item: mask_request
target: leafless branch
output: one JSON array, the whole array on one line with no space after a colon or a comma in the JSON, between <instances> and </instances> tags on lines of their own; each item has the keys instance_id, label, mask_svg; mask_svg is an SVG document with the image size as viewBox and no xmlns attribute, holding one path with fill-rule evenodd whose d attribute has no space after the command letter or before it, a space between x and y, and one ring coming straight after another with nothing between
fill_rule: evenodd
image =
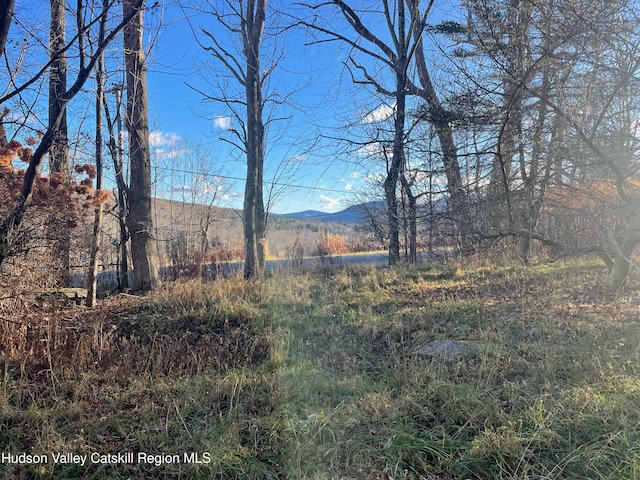
<instances>
[{"instance_id":1,"label":"leafless branch","mask_svg":"<svg viewBox=\"0 0 640 480\"><path fill-rule=\"evenodd\" d=\"M244 86L246 81L246 75L241 64L239 62L236 57L223 48L212 34L201 28L202 33L204 34L214 43L215 47L207 46L202 46L205 50L210 52L225 65L225 66L232 74L240 84Z\"/></svg>"}]
</instances>

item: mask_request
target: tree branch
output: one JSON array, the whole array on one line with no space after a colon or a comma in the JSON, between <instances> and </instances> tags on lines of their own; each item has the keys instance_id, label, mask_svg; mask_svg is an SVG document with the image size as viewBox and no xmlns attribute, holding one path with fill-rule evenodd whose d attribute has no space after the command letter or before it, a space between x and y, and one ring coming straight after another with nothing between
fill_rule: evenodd
<instances>
[{"instance_id":1,"label":"tree branch","mask_svg":"<svg viewBox=\"0 0 640 480\"><path fill-rule=\"evenodd\" d=\"M206 51L212 52L214 56L220 60L241 85L245 86L246 82L246 75L242 68L242 66L235 57L222 47L212 34L205 30L201 29L202 32L213 41L216 47L206 46L202 45L202 48Z\"/></svg>"},{"instance_id":2,"label":"tree branch","mask_svg":"<svg viewBox=\"0 0 640 480\"><path fill-rule=\"evenodd\" d=\"M300 21L299 24L305 26L332 37L331 40L322 40L309 42L308 45L338 40L344 42L359 51L376 59L393 68L394 64L390 59L391 58L396 59L394 52L388 48L385 44L378 39L378 40L385 48L381 50L389 57L387 58L359 44L355 41L345 36L338 33L312 23L305 21ZM313 10L325 5L337 3L336 1L313 6L306 5ZM378 45L374 40L373 44Z\"/></svg>"},{"instance_id":3,"label":"tree branch","mask_svg":"<svg viewBox=\"0 0 640 480\"><path fill-rule=\"evenodd\" d=\"M104 10L101 14L92 20L83 28L81 32L74 35L65 47L55 54L51 56L48 62L31 78L23 84L4 96L0 98L0 105L4 104L5 102L18 95L35 83L39 79L43 76L45 72L49 69L51 65L69 50L73 46L75 41L83 34L90 30L106 13ZM123 21L116 27L118 34L129 20Z\"/></svg>"},{"instance_id":4,"label":"tree branch","mask_svg":"<svg viewBox=\"0 0 640 480\"><path fill-rule=\"evenodd\" d=\"M350 67L346 65L349 71L352 78L352 82L356 84L371 85L375 88L377 92L390 97L394 97L397 93L386 89L371 76L368 72L365 67L356 63L354 59L350 55L349 59L355 68L361 71L366 80L367 81L357 80L353 74Z\"/></svg>"}]
</instances>

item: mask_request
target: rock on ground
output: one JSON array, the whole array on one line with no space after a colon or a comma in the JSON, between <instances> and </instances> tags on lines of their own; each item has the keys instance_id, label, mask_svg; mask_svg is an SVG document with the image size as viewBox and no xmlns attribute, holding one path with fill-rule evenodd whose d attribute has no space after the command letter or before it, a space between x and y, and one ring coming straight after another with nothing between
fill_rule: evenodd
<instances>
[{"instance_id":1,"label":"rock on ground","mask_svg":"<svg viewBox=\"0 0 640 480\"><path fill-rule=\"evenodd\" d=\"M479 351L480 345L476 343L462 342L451 340L434 340L421 345L410 352L411 355L420 355L434 357L441 357L447 360L455 360Z\"/></svg>"}]
</instances>

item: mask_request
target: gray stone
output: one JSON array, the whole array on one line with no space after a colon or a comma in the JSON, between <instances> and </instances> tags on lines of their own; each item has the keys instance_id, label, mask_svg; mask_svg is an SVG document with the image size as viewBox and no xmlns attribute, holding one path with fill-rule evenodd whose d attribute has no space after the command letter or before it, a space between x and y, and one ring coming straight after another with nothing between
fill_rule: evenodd
<instances>
[{"instance_id":1,"label":"gray stone","mask_svg":"<svg viewBox=\"0 0 640 480\"><path fill-rule=\"evenodd\" d=\"M433 357L440 357L446 360L455 360L477 352L480 350L480 344L476 343L455 341L453 340L434 340L421 345L410 352L411 355L419 355Z\"/></svg>"}]
</instances>

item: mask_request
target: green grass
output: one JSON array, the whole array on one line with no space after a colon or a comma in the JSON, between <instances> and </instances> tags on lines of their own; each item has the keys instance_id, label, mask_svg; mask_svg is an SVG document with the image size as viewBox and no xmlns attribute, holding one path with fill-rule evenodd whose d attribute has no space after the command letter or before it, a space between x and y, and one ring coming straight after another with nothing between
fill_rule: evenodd
<instances>
[{"instance_id":1,"label":"green grass","mask_svg":"<svg viewBox=\"0 0 640 480\"><path fill-rule=\"evenodd\" d=\"M3 465L4 478L365 479L533 479L640 479L640 311L635 278L623 294L614 295L601 289L603 269L591 262L542 265L526 269L507 265L444 269L431 266L388 268L346 267L303 273L283 273L258 282L179 283L140 301L106 302L94 313L50 312L49 318L58 318L58 330L35 328L23 341L23 353L5 362L0 403L0 452L29 453L75 452L79 454L133 452L160 454L208 453L211 462L200 464ZM407 354L416 346L438 338L480 343L480 354L454 360L415 357Z\"/></svg>"}]
</instances>

